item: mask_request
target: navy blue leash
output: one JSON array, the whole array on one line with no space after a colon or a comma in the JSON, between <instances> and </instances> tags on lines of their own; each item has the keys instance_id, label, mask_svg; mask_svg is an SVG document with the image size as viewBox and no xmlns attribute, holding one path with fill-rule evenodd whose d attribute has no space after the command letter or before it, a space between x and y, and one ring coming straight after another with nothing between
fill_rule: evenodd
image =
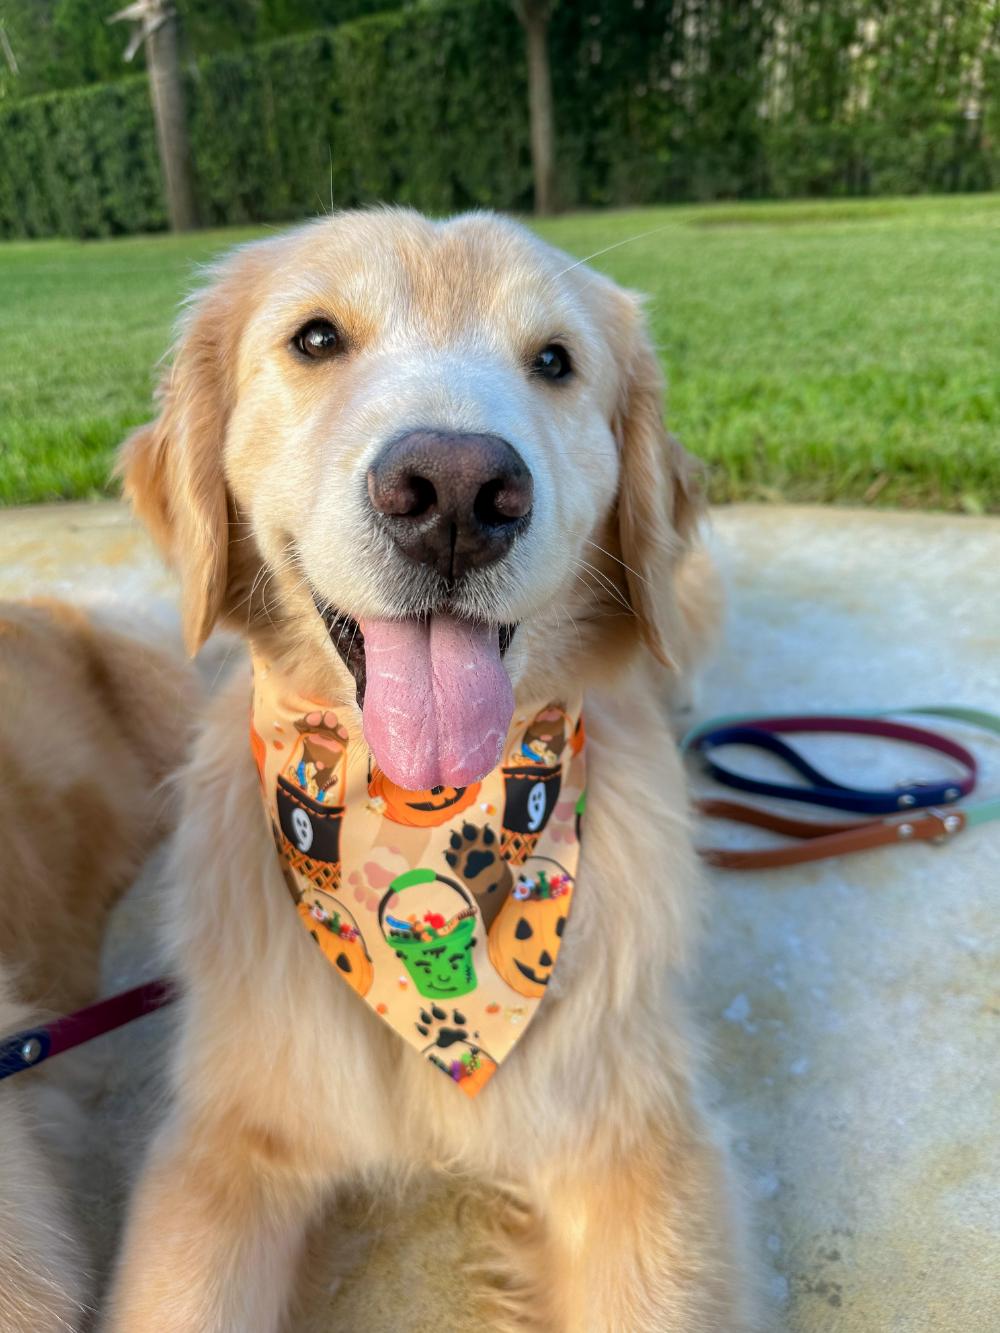
<instances>
[{"instance_id":1,"label":"navy blue leash","mask_svg":"<svg viewBox=\"0 0 1000 1333\"><path fill-rule=\"evenodd\" d=\"M958 743L923 728L872 717L818 715L746 719L698 729L687 743L691 751L699 754L707 772L724 785L750 793L870 815L882 815L951 804L974 791L977 778L977 761L970 751ZM870 735L917 745L946 755L967 769L964 776L931 781L905 782L888 789L870 789L838 783L808 761L793 747L780 738L784 734L809 732ZM716 750L736 744L752 746L771 753L805 780L805 785L759 779L733 770L717 760Z\"/></svg>"}]
</instances>

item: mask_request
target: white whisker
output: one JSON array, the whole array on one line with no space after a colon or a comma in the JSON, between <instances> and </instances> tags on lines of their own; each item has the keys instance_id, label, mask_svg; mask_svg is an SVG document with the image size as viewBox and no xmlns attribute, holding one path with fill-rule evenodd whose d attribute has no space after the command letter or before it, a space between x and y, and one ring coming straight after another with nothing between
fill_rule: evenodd
<instances>
[{"instance_id":1,"label":"white whisker","mask_svg":"<svg viewBox=\"0 0 1000 1333\"><path fill-rule=\"evenodd\" d=\"M616 249L667 230L674 226L674 222L670 222L630 237L607 246L573 263L556 275L557 279L578 267L588 263L597 258Z\"/></svg>"},{"instance_id":2,"label":"white whisker","mask_svg":"<svg viewBox=\"0 0 1000 1333\"><path fill-rule=\"evenodd\" d=\"M644 583L649 585L650 581L636 570L625 562L590 539L586 539L588 544L609 558L613 560L629 573Z\"/></svg>"},{"instance_id":3,"label":"white whisker","mask_svg":"<svg viewBox=\"0 0 1000 1333\"><path fill-rule=\"evenodd\" d=\"M584 568L599 580L608 594L625 609L631 611L632 609L623 595L610 578L595 566L582 559L577 561L578 568Z\"/></svg>"}]
</instances>

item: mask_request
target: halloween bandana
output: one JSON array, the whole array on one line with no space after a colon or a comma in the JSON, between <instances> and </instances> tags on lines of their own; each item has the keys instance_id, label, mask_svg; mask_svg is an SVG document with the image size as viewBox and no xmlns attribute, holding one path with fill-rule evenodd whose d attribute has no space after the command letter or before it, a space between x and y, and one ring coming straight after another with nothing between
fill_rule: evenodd
<instances>
[{"instance_id":1,"label":"halloween bandana","mask_svg":"<svg viewBox=\"0 0 1000 1333\"><path fill-rule=\"evenodd\" d=\"M574 892L585 781L584 733L579 701L516 710L500 765L478 783L413 792L398 787L377 767L352 711L297 697L267 663L255 660L251 741L266 807L294 909L318 948L346 984L402 1037L472 1097L484 1087L534 1016L553 971Z\"/></svg>"}]
</instances>

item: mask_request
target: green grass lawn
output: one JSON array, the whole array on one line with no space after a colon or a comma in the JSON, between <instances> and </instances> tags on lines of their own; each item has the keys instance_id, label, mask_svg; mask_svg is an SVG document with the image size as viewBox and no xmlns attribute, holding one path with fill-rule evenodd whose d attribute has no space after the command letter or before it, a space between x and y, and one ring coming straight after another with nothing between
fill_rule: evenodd
<instances>
[{"instance_id":1,"label":"green grass lawn","mask_svg":"<svg viewBox=\"0 0 1000 1333\"><path fill-rule=\"evenodd\" d=\"M687 445L710 463L713 498L861 502L1000 512L1000 384L996 356L1000 331L1000 195L924 199L693 207L571 215L539 226L541 234L581 257L613 246L592 262L618 280L649 294L651 318L669 380L668 420ZM177 300L196 282L196 266L250 233L214 232L179 238L162 236L87 243L57 241L0 244L0 504L106 493L111 453L129 427L149 416L155 364L166 350Z\"/></svg>"}]
</instances>

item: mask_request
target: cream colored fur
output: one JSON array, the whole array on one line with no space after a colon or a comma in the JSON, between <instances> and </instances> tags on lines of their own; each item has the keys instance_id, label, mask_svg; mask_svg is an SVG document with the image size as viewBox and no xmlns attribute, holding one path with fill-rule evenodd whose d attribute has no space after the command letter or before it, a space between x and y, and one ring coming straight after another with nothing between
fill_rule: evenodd
<instances>
[{"instance_id":1,"label":"cream colored fur","mask_svg":"<svg viewBox=\"0 0 1000 1333\"><path fill-rule=\"evenodd\" d=\"M7 1333L48 1333L79 1328L88 1296L83 1259L84 1247L74 1235L74 1224L57 1170L53 1168L38 1120L46 1119L52 1091L36 1086L29 1090L18 1086L15 1080L0 1082L0 1328ZM10 976L0 961L0 1035L28 1026L33 1016L28 1008L15 1000Z\"/></svg>"},{"instance_id":2,"label":"cream colored fur","mask_svg":"<svg viewBox=\"0 0 1000 1333\"><path fill-rule=\"evenodd\" d=\"M197 703L196 677L183 660L136 638L134 615L104 611L86 615L62 602L0 603L0 1015L0 1036L79 1007L97 998L100 944L109 913L169 824L170 811L163 784L183 755ZM87 1137L84 1103L92 1091L101 1057L97 1049L83 1067L70 1056L0 1083L0 1330L4 1333L53 1333L81 1329L91 1297L87 1248L69 1201L70 1161Z\"/></svg>"},{"instance_id":3,"label":"cream colored fur","mask_svg":"<svg viewBox=\"0 0 1000 1333\"><path fill-rule=\"evenodd\" d=\"M417 1167L436 1166L497 1191L496 1229L477 1261L469 1327L569 1333L736 1333L755 1328L739 1211L719 1133L698 1100L698 1051L678 988L698 934L699 877L688 829L683 775L662 704L662 661L688 662L698 633L674 593L677 563L697 513L689 465L661 427L661 378L634 299L511 224L485 216L432 225L407 212L343 215L236 254L187 322L157 422L131 439L123 459L128 490L184 579L187 635L195 647L218 619L243 627L303 692L351 708L354 684L328 640L306 584L351 616L399 613L396 592L406 573L369 536L358 486L377 443L405 425L490 429L514 441L536 475L535 535L475 590L485 615L522 621L507 661L520 704L549 699L571 682L587 691L588 805L578 884L553 984L535 1021L483 1095L470 1102L380 1022L319 956L290 908L260 800L247 738L248 681L242 669L214 702L186 775L171 877L167 943L186 990L173 1065L174 1099L135 1192L106 1322L108 1333L270 1333L282 1326L306 1228L332 1190L350 1181L396 1190ZM286 345L297 324L321 312L351 331L352 348L340 365L302 366ZM575 350L576 383L541 385L525 374L525 356L557 335Z\"/></svg>"}]
</instances>

